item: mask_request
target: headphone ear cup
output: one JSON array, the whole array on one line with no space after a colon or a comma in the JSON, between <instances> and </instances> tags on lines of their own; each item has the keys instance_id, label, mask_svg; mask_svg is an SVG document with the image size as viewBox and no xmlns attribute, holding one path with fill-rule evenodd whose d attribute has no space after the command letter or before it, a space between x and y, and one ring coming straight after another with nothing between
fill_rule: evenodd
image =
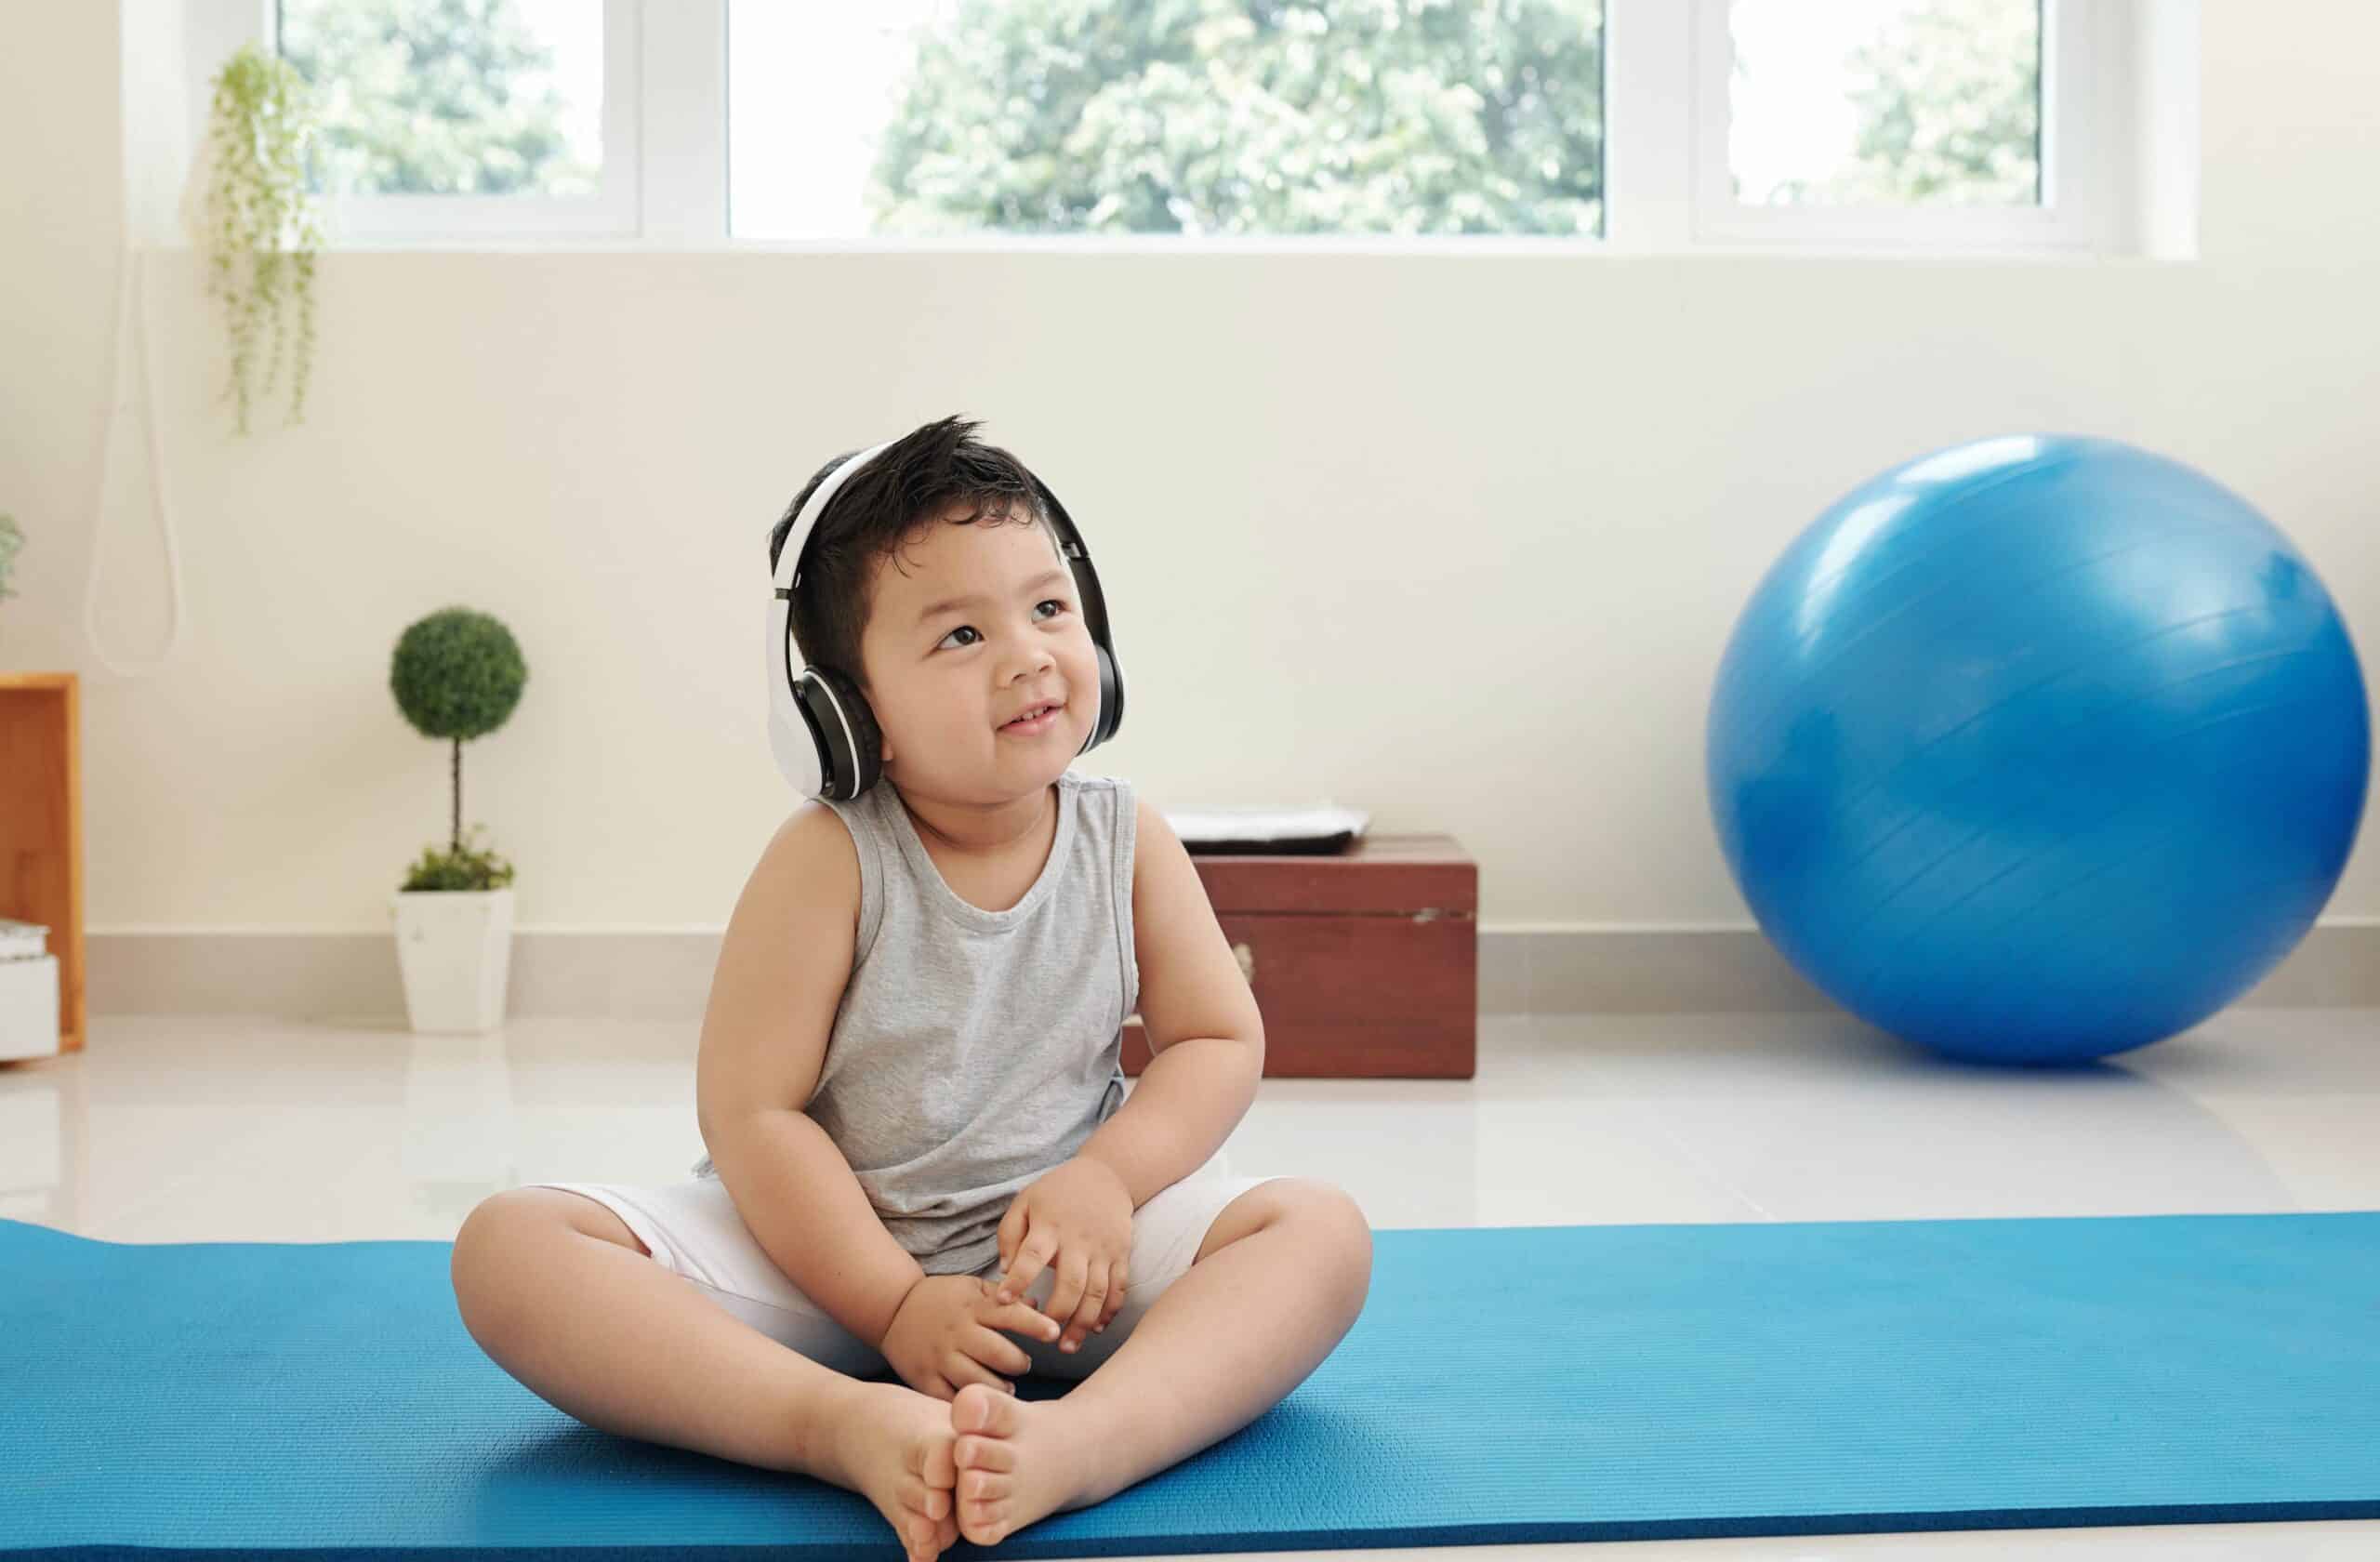
<instances>
[{"instance_id":1,"label":"headphone ear cup","mask_svg":"<svg viewBox=\"0 0 2380 1562\"><path fill-rule=\"evenodd\" d=\"M832 762L827 767L827 797L849 800L863 795L880 775L880 732L867 702L853 681L835 669L812 667L805 673L825 691L843 721L822 722Z\"/></svg>"},{"instance_id":2,"label":"headphone ear cup","mask_svg":"<svg viewBox=\"0 0 2380 1562\"><path fill-rule=\"evenodd\" d=\"M1119 672L1111 655L1104 646L1094 646L1100 683L1100 703L1098 718L1082 752L1112 738L1119 726L1123 711L1123 694Z\"/></svg>"}]
</instances>

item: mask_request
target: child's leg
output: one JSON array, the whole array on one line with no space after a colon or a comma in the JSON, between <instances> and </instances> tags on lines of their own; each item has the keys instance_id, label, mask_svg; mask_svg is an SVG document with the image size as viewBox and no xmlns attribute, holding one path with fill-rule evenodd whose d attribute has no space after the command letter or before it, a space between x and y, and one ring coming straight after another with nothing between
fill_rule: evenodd
<instances>
[{"instance_id":1,"label":"child's leg","mask_svg":"<svg viewBox=\"0 0 2380 1562\"><path fill-rule=\"evenodd\" d=\"M808 1474L867 1496L893 1524L911 1556L931 1557L956 1538L949 1493L953 1481L947 1405L896 1383L865 1383L808 1358L728 1314L683 1278L654 1262L624 1222L595 1200L552 1188L523 1188L498 1195L475 1209L456 1238L452 1279L469 1332L499 1366L557 1409L599 1429L766 1468Z\"/></svg>"},{"instance_id":2,"label":"child's leg","mask_svg":"<svg viewBox=\"0 0 2380 1562\"><path fill-rule=\"evenodd\" d=\"M959 1531L975 1543L992 1544L1051 1512L1091 1505L1179 1463L1257 1420L1314 1371L1353 1327L1369 1290L1370 1229L1353 1200L1326 1184L1276 1178L1235 1200L1211 1225L1193 1266L1164 1291L1109 1358L1056 1402L1025 1403L971 1386L954 1400Z\"/></svg>"}]
</instances>

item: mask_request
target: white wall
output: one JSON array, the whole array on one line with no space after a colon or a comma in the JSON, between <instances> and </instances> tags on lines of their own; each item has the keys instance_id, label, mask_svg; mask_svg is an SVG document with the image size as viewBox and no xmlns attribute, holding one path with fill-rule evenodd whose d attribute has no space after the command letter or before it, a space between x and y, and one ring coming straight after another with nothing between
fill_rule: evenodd
<instances>
[{"instance_id":1,"label":"white wall","mask_svg":"<svg viewBox=\"0 0 2380 1562\"><path fill-rule=\"evenodd\" d=\"M0 57L0 501L28 530L17 600L0 603L0 667L82 672L89 928L384 928L386 894L447 824L447 750L409 729L387 692L390 655L405 624L455 602L497 614L522 641L532 676L512 722L465 750L466 811L517 864L526 925L718 927L789 799L767 755L758 656L768 524L821 458L953 410L1038 467L1083 525L1105 581L1133 699L1124 736L1081 765L1133 777L1161 807L1329 799L1373 811L1376 829L1449 828L1478 856L1488 926L1748 924L1702 805L1700 719L1734 614L1774 553L1831 498L1895 459L1995 430L2108 433L2175 454L2246 494L2296 537L2344 605L2369 664L2380 668L2380 311L2376 311L2379 10L2348 2L2208 3L2201 260L2180 264L1792 258L360 253L325 258L309 422L235 442L217 395L223 351L189 251L152 261L160 405L190 618L180 656L154 678L118 680L94 660L81 631L86 567L102 553L100 635L119 663L160 647L169 610L137 423L121 430L112 501L94 536L92 454L118 232L119 29L106 6L17 7ZM2380 868L2367 837L2327 920L2380 915Z\"/></svg>"}]
</instances>

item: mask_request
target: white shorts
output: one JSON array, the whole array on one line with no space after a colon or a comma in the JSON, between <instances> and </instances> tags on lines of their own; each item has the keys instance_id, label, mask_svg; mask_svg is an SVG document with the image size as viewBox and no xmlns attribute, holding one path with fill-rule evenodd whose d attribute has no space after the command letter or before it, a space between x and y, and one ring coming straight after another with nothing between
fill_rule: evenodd
<instances>
[{"instance_id":1,"label":"white shorts","mask_svg":"<svg viewBox=\"0 0 2380 1562\"><path fill-rule=\"evenodd\" d=\"M862 1380L892 1375L889 1362L798 1290L759 1246L720 1179L691 1178L663 1186L641 1186L556 1182L523 1185L559 1188L591 1198L619 1216L664 1268L683 1277L729 1314L812 1360ZM1086 1335L1071 1356L1051 1343L1002 1331L1028 1352L1034 1375L1078 1381L1101 1365L1130 1334L1148 1307L1192 1265L1211 1224L1236 1198L1271 1179L1234 1177L1224 1149L1184 1180L1163 1189L1134 1212L1126 1301L1104 1332ZM1027 1292L1029 1300L1046 1307L1057 1275L1045 1269ZM975 1275L995 1279L1003 1270L997 1254Z\"/></svg>"}]
</instances>

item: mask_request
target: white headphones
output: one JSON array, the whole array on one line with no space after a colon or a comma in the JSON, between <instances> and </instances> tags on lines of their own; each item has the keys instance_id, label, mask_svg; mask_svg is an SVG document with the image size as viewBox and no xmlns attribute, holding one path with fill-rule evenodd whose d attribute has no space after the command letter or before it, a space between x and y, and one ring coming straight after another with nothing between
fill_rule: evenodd
<instances>
[{"instance_id":1,"label":"white headphones","mask_svg":"<svg viewBox=\"0 0 2380 1562\"><path fill-rule=\"evenodd\" d=\"M899 440L890 440L865 450L835 469L813 490L794 522L778 554L767 613L766 661L769 690L769 735L777 766L803 798L853 799L866 792L880 775L880 734L856 680L835 668L811 666L793 638L790 609L805 547L826 508L845 483ZM1123 686L1097 576L1077 527L1047 485L1028 472L1081 596L1086 626L1094 643L1099 674L1098 712L1079 755L1113 736L1123 715Z\"/></svg>"}]
</instances>

